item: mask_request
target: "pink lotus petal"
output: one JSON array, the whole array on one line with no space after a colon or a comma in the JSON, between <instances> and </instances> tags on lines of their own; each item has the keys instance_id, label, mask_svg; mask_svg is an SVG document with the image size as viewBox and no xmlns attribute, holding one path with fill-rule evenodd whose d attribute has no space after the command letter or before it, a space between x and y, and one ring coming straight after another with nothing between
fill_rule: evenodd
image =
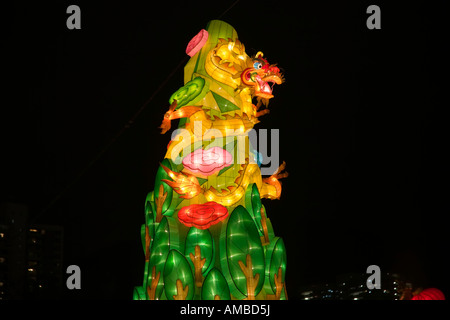
<instances>
[{"instance_id":1,"label":"pink lotus petal","mask_svg":"<svg viewBox=\"0 0 450 320\"><path fill-rule=\"evenodd\" d=\"M194 36L188 44L186 50L186 54L187 54L191 57L192 57L204 46L207 41L208 37L208 33L206 30L202 29L196 36Z\"/></svg>"}]
</instances>

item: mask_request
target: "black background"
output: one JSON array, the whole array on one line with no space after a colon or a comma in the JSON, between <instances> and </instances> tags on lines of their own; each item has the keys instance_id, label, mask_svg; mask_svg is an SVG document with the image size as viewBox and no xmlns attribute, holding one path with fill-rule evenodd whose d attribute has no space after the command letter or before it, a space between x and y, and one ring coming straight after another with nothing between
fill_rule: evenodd
<instances>
[{"instance_id":1,"label":"black background","mask_svg":"<svg viewBox=\"0 0 450 320\"><path fill-rule=\"evenodd\" d=\"M160 135L158 127L167 108L170 95L183 85L183 67L179 68L129 127L108 148L104 149L185 57L185 48L190 39L211 20L219 17L234 26L249 55L261 50L271 63L276 63L285 71L286 83L274 89L275 97L270 104L271 113L261 118L256 128L280 129L280 160L285 160L290 176L284 180L281 201L263 200L276 234L284 239L288 252L287 287L290 299L299 298L299 287L335 281L337 275L350 272L364 273L369 264L377 264L383 272L400 273L417 285L438 287L449 297L447 277L448 257L445 215L449 213L448 192L447 123L443 63L449 55L444 49L443 29L445 22L444 1L409 1L393 3L356 1L271 1L242 1L232 1L139 2L79 1L20 2L3 10L5 25L3 88L5 92L1 110L2 184L1 201L28 203L32 220L36 223L64 225L64 263L80 265L82 273L82 290L75 291L63 290L62 298L103 299L131 299L134 286L142 284L144 257L140 240L140 227L144 220L144 202L147 192L152 190L159 161L163 159L171 134ZM68 30L66 9L72 3L81 7L81 30ZM372 3L381 7L381 30L368 30L366 9Z\"/></svg>"}]
</instances>

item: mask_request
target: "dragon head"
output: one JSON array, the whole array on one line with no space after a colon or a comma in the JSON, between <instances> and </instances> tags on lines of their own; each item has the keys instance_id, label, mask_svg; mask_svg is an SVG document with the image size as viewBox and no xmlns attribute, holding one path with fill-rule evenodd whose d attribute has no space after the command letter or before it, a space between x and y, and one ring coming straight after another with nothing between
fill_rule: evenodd
<instances>
[{"instance_id":1,"label":"dragon head","mask_svg":"<svg viewBox=\"0 0 450 320\"><path fill-rule=\"evenodd\" d=\"M208 54L205 64L205 68L208 74L219 82L226 84L233 88L237 91L241 91L247 88L252 97L256 97L266 101L273 98L273 85L278 85L284 82L284 78L280 70L275 64L271 64L263 57L263 53L259 52L253 57L248 56L242 43L238 39L234 40L230 39L219 39L218 43Z\"/></svg>"},{"instance_id":2,"label":"dragon head","mask_svg":"<svg viewBox=\"0 0 450 320\"><path fill-rule=\"evenodd\" d=\"M267 60L263 58L263 52L258 52L253 58L249 59L251 66L245 69L241 74L240 78L243 85L250 87L253 94L253 96L259 97L265 99L269 99L274 97L272 93L274 84L280 85L284 80L284 76L280 73L280 69L274 64L271 65Z\"/></svg>"},{"instance_id":3,"label":"dragon head","mask_svg":"<svg viewBox=\"0 0 450 320\"><path fill-rule=\"evenodd\" d=\"M261 51L252 57L246 53L244 44L239 40L236 32L232 26L220 20L213 20L208 23L206 30L201 30L188 44L186 52L191 58L185 68L185 84L189 83L199 77L206 80L208 89L237 106L246 114L263 114L269 111L262 112L258 110L261 104L268 105L270 99L274 97L273 88L275 84L279 85L284 82L283 74L275 64L270 64ZM252 102L253 98L257 99L256 107Z\"/></svg>"}]
</instances>

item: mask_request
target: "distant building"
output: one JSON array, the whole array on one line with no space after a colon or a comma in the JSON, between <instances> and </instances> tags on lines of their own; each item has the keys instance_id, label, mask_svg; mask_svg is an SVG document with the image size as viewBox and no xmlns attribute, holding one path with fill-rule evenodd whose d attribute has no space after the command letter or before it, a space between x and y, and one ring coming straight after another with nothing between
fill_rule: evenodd
<instances>
[{"instance_id":1,"label":"distant building","mask_svg":"<svg viewBox=\"0 0 450 320\"><path fill-rule=\"evenodd\" d=\"M2 203L0 207L0 299L31 299L56 298L63 289L62 269L63 259L63 230L62 226L44 225L28 225L28 207L22 204L8 203Z\"/></svg>"},{"instance_id":2,"label":"distant building","mask_svg":"<svg viewBox=\"0 0 450 320\"><path fill-rule=\"evenodd\" d=\"M349 273L337 276L336 282L323 284L305 286L301 288L300 287L299 296L301 300L399 300L401 295L400 290L406 283L399 274L392 274L386 273L382 274L383 283L381 289L368 289L366 281L369 275L365 273Z\"/></svg>"}]
</instances>

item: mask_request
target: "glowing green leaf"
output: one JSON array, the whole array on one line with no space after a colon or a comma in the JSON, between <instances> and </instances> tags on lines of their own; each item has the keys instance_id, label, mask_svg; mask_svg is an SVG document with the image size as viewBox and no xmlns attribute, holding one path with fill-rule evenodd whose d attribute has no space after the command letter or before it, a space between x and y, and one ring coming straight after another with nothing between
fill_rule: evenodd
<instances>
[{"instance_id":1,"label":"glowing green leaf","mask_svg":"<svg viewBox=\"0 0 450 320\"><path fill-rule=\"evenodd\" d=\"M145 291L143 287L141 286L136 286L133 291L133 300L146 300Z\"/></svg>"},{"instance_id":2,"label":"glowing green leaf","mask_svg":"<svg viewBox=\"0 0 450 320\"><path fill-rule=\"evenodd\" d=\"M165 194L167 193L166 197L162 206L162 214L166 213L170 206L172 202L173 191L171 187L165 183L160 180L164 179L171 180L169 176L161 166L159 166L156 175L155 181L154 196L155 200L160 197L165 196L160 194L160 185L163 184L163 193ZM170 160L166 158L160 163L171 170L176 170L172 166L172 164ZM158 208L155 208L155 212L156 210ZM153 213L156 215L156 212Z\"/></svg>"},{"instance_id":3,"label":"glowing green leaf","mask_svg":"<svg viewBox=\"0 0 450 320\"><path fill-rule=\"evenodd\" d=\"M267 248L266 255L266 268L265 272L266 282L265 287L267 291L272 291L274 294L276 290L275 280L275 276L278 272L280 267L282 272L282 277L281 282L285 283L286 261L286 251L284 243L281 237L274 237L270 243Z\"/></svg>"},{"instance_id":4,"label":"glowing green leaf","mask_svg":"<svg viewBox=\"0 0 450 320\"><path fill-rule=\"evenodd\" d=\"M145 202L145 213L146 223L148 224L151 222L149 221L154 221L155 217L154 216L155 212L154 201L154 192L152 191L147 194Z\"/></svg>"},{"instance_id":5,"label":"glowing green leaf","mask_svg":"<svg viewBox=\"0 0 450 320\"><path fill-rule=\"evenodd\" d=\"M168 253L172 249L178 249L179 245L177 221L170 217L163 217L156 230L153 242L152 243L150 253L150 258L147 272L148 276L147 285L152 285L152 270L155 266L155 279L159 272L160 274L159 280L155 292L155 300L160 298L164 288L164 281L163 276L164 268Z\"/></svg>"},{"instance_id":6,"label":"glowing green leaf","mask_svg":"<svg viewBox=\"0 0 450 320\"><path fill-rule=\"evenodd\" d=\"M164 271L165 293L168 300L175 300L174 296L181 295L182 291L176 281L181 281L182 289L186 290L187 292L186 300L192 300L194 296L195 289L194 284L194 278L191 269L187 260L184 255L177 250L170 250L165 265Z\"/></svg>"},{"instance_id":7,"label":"glowing green leaf","mask_svg":"<svg viewBox=\"0 0 450 320\"><path fill-rule=\"evenodd\" d=\"M195 256L195 248L197 245L200 246L201 252L201 259L207 259L202 268L202 274L204 275L213 267L214 261L214 244L212 236L208 229L201 230L191 226L187 235L186 240L185 256L189 262L193 270L195 270L192 260L190 258L191 254Z\"/></svg>"},{"instance_id":8,"label":"glowing green leaf","mask_svg":"<svg viewBox=\"0 0 450 320\"><path fill-rule=\"evenodd\" d=\"M147 225L143 224L141 226L141 240L143 248L144 253L145 255L146 247L146 243L145 239L146 235L146 226Z\"/></svg>"},{"instance_id":9,"label":"glowing green leaf","mask_svg":"<svg viewBox=\"0 0 450 320\"><path fill-rule=\"evenodd\" d=\"M264 235L263 229L261 223L261 209L262 207L260 195L256 184L254 183L250 185L247 188L245 195L245 204L247 209L250 213L257 227L260 236Z\"/></svg>"},{"instance_id":10,"label":"glowing green leaf","mask_svg":"<svg viewBox=\"0 0 450 320\"><path fill-rule=\"evenodd\" d=\"M259 293L264 283L264 272L265 268L264 253L258 231L252 218L244 207L238 206L233 211L229 218L225 232L222 232L220 241L221 251L226 253L221 256L221 266L230 288L231 294L238 299L243 299L247 297L247 280L239 262L247 264L247 255L250 255L252 266L253 276L260 275L254 291L255 296Z\"/></svg>"},{"instance_id":11,"label":"glowing green leaf","mask_svg":"<svg viewBox=\"0 0 450 320\"><path fill-rule=\"evenodd\" d=\"M191 105L197 102L206 94L205 81L202 77L197 77L192 80L188 82L182 87L175 92L169 99L169 103L172 104L173 100L177 99L177 109L186 105Z\"/></svg>"},{"instance_id":12,"label":"glowing green leaf","mask_svg":"<svg viewBox=\"0 0 450 320\"><path fill-rule=\"evenodd\" d=\"M202 300L215 300L217 296L221 300L230 300L231 298L229 289L226 280L222 274L217 268L213 268L207 275L203 283L202 290Z\"/></svg>"}]
</instances>

